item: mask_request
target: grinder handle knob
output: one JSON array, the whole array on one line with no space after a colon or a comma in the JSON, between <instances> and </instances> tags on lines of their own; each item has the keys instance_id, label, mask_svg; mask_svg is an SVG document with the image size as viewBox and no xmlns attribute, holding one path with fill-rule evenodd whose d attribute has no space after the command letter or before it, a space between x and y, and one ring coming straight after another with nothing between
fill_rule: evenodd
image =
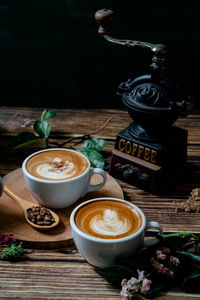
<instances>
[{"instance_id":1,"label":"grinder handle knob","mask_svg":"<svg viewBox=\"0 0 200 300\"><path fill-rule=\"evenodd\" d=\"M99 25L98 33L101 35L109 35L111 31L111 25L114 18L114 12L112 10L106 9L100 9L102 10L98 10L95 14L95 18L97 22Z\"/></svg>"}]
</instances>

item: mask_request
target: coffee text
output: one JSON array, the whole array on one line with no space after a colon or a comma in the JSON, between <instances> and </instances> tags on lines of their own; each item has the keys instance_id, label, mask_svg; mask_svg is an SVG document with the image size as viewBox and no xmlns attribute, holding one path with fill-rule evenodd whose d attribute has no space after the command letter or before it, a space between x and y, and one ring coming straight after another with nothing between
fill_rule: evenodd
<instances>
[{"instance_id":1,"label":"coffee text","mask_svg":"<svg viewBox=\"0 0 200 300\"><path fill-rule=\"evenodd\" d=\"M157 151L151 149L147 147L145 147L136 143L133 143L129 141L123 140L125 139L120 139L117 146L120 151L133 156L144 160L152 163L156 164Z\"/></svg>"}]
</instances>

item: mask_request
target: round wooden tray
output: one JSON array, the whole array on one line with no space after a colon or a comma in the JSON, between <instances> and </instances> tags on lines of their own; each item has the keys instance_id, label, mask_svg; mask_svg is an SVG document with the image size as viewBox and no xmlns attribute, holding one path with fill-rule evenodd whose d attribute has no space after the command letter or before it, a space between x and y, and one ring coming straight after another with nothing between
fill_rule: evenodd
<instances>
[{"instance_id":1,"label":"round wooden tray","mask_svg":"<svg viewBox=\"0 0 200 300\"><path fill-rule=\"evenodd\" d=\"M114 178L107 174L107 181L104 187L98 190L89 193L79 200L73 205L64 209L53 209L60 216L60 224L56 227L48 231L40 231L33 228L26 222L22 211L11 198L4 193L0 199L0 233L13 233L15 239L22 241L27 246L46 249L64 247L68 245L73 245L73 241L70 227L69 218L72 211L79 203L93 198L102 197L114 197L123 199L123 192L120 186ZM21 168L20 168L4 176L3 181L15 192L27 200L33 203L38 203L29 192L24 180ZM99 181L99 175L93 175L91 184L97 184Z\"/></svg>"}]
</instances>

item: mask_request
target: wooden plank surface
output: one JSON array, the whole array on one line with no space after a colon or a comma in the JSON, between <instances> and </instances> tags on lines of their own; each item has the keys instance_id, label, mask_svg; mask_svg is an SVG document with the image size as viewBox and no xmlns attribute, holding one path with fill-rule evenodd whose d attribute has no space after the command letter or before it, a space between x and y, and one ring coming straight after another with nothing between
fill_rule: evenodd
<instances>
[{"instance_id":1,"label":"wooden plank surface","mask_svg":"<svg viewBox=\"0 0 200 300\"><path fill-rule=\"evenodd\" d=\"M119 290L109 284L94 271L94 270L73 247L68 247L64 249L52 250L40 250L26 249L27 253L23 259L15 263L0 261L0 299L120 299ZM191 174L176 186L176 188L169 193L161 197L150 194L129 185L124 182L118 181L123 189L125 199L130 200L143 209L148 219L152 219L160 221L165 231L200 231L200 221L199 214L183 213L176 214L174 205L174 201L178 200L187 199L192 189L200 186L200 117L196 113L183 119L179 119L175 125L184 128L188 131L188 161L193 168ZM94 110L63 110L52 109L57 113L56 117L50 120L52 128L51 139L57 142L62 142L71 134L90 134L103 126L109 118L112 118L105 128L104 128L95 135L109 138L103 153L109 163L110 159L110 153L114 146L115 137L117 133L129 125L131 119L126 111L112 110L114 109ZM20 167L24 158L29 154L41 148L44 145L33 145L26 148L15 151L8 152L8 146L12 138L15 134L25 130L32 131L31 126L35 119L40 119L40 115L42 111L40 108L14 108L0 107L0 175L4 175ZM192 294L187 294L175 291L170 291L169 293L161 295L157 298L162 300L175 299L200 299L200 295Z\"/></svg>"},{"instance_id":2,"label":"wooden plank surface","mask_svg":"<svg viewBox=\"0 0 200 300\"><path fill-rule=\"evenodd\" d=\"M22 260L14 263L4 261L0 261L0 299L41 299L69 299L67 300L76 299L89 299L93 300L100 299L120 300L120 289L117 288L108 283L94 271L93 267L89 265L73 247L62 250L51 250L51 252L47 250L31 250L27 249L25 254ZM164 300L168 300L172 299L176 300L185 299L193 300L200 299L200 294L188 294L176 291L171 291L160 295L155 299Z\"/></svg>"},{"instance_id":3,"label":"wooden plank surface","mask_svg":"<svg viewBox=\"0 0 200 300\"><path fill-rule=\"evenodd\" d=\"M176 188L166 195L156 196L145 192L127 184L119 181L124 191L124 198L132 201L144 211L148 219L152 219L160 221L165 231L187 231L200 232L200 220L199 215L193 213L191 219L191 213L176 213L175 208L174 201L179 201L188 198L190 193L193 188L200 187L199 167L200 167L200 133L199 115L194 114L182 119L177 120L175 125L188 130L188 163L192 168L192 172L177 185ZM109 122L105 128L98 132L99 136L110 138L105 148L104 153L108 163L110 160L110 153L114 146L115 137L118 132L130 124L131 119L126 111L107 109L102 110L98 109L82 110L55 110L57 116L50 120L52 127L52 132L51 137L55 141L63 141L65 135L74 134L80 134L80 135L92 133L103 126L107 120L113 116L113 119ZM21 166L23 160L29 153L40 149L42 145L37 146L33 145L28 148L8 153L7 147L13 135L24 130L32 131L31 125L35 119L39 119L42 110L38 108L10 108L2 107L0 111L1 152L0 163L0 167L1 175L7 174Z\"/></svg>"}]
</instances>

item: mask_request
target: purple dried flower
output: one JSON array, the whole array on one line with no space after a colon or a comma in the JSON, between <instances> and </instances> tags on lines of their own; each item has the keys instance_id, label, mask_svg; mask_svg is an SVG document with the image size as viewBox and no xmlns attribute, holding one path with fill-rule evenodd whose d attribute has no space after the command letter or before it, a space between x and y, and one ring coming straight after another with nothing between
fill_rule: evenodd
<instances>
[{"instance_id":1,"label":"purple dried flower","mask_svg":"<svg viewBox=\"0 0 200 300\"><path fill-rule=\"evenodd\" d=\"M152 282L152 281L146 278L145 278L142 283L141 292L142 294L146 295L147 293L150 289L150 285Z\"/></svg>"},{"instance_id":2,"label":"purple dried flower","mask_svg":"<svg viewBox=\"0 0 200 300\"><path fill-rule=\"evenodd\" d=\"M6 244L9 240L9 237L7 236L4 237L4 241Z\"/></svg>"},{"instance_id":3,"label":"purple dried flower","mask_svg":"<svg viewBox=\"0 0 200 300\"><path fill-rule=\"evenodd\" d=\"M131 300L133 295L132 291L129 287L128 284L129 286L129 281L128 281L125 279L123 279L121 284L122 286L121 293L120 293L122 300Z\"/></svg>"},{"instance_id":4,"label":"purple dried flower","mask_svg":"<svg viewBox=\"0 0 200 300\"><path fill-rule=\"evenodd\" d=\"M139 286L139 280L134 277L133 277L128 281L127 285L129 289L135 292L138 292Z\"/></svg>"},{"instance_id":5,"label":"purple dried flower","mask_svg":"<svg viewBox=\"0 0 200 300\"><path fill-rule=\"evenodd\" d=\"M180 261L177 257L171 256L170 256L170 263L173 263L171 264L177 267L180 263Z\"/></svg>"},{"instance_id":6,"label":"purple dried flower","mask_svg":"<svg viewBox=\"0 0 200 300\"><path fill-rule=\"evenodd\" d=\"M142 294L145 295L148 291L150 288L151 280L149 280L145 277L144 272L144 271L137 270L138 274L138 279L134 277L133 277L129 280L123 279L121 283L122 287L121 294L122 300L126 300L137 299L135 298Z\"/></svg>"},{"instance_id":7,"label":"purple dried flower","mask_svg":"<svg viewBox=\"0 0 200 300\"><path fill-rule=\"evenodd\" d=\"M123 279L121 283L122 288L124 285L127 285L127 279Z\"/></svg>"},{"instance_id":8,"label":"purple dried flower","mask_svg":"<svg viewBox=\"0 0 200 300\"><path fill-rule=\"evenodd\" d=\"M12 238L13 234L12 233L7 235L8 234L2 234L1 232L0 237L0 246L5 244L12 243L16 240Z\"/></svg>"},{"instance_id":9,"label":"purple dried flower","mask_svg":"<svg viewBox=\"0 0 200 300\"><path fill-rule=\"evenodd\" d=\"M157 259L162 260L166 260L166 254L164 254L161 250L157 250L156 253Z\"/></svg>"},{"instance_id":10,"label":"purple dried flower","mask_svg":"<svg viewBox=\"0 0 200 300\"><path fill-rule=\"evenodd\" d=\"M141 272L138 268L137 273L138 271L138 281L140 282L144 280L145 279L145 275L143 274L146 272L142 271Z\"/></svg>"},{"instance_id":11,"label":"purple dried flower","mask_svg":"<svg viewBox=\"0 0 200 300\"><path fill-rule=\"evenodd\" d=\"M162 264L159 264L157 268L157 272L168 276L170 275L169 269Z\"/></svg>"},{"instance_id":12,"label":"purple dried flower","mask_svg":"<svg viewBox=\"0 0 200 300\"><path fill-rule=\"evenodd\" d=\"M159 273L165 275L169 277L172 277L173 276L173 272L170 271L172 270L170 270L162 264L161 264L152 257L150 260L150 262L151 262L154 269Z\"/></svg>"}]
</instances>

